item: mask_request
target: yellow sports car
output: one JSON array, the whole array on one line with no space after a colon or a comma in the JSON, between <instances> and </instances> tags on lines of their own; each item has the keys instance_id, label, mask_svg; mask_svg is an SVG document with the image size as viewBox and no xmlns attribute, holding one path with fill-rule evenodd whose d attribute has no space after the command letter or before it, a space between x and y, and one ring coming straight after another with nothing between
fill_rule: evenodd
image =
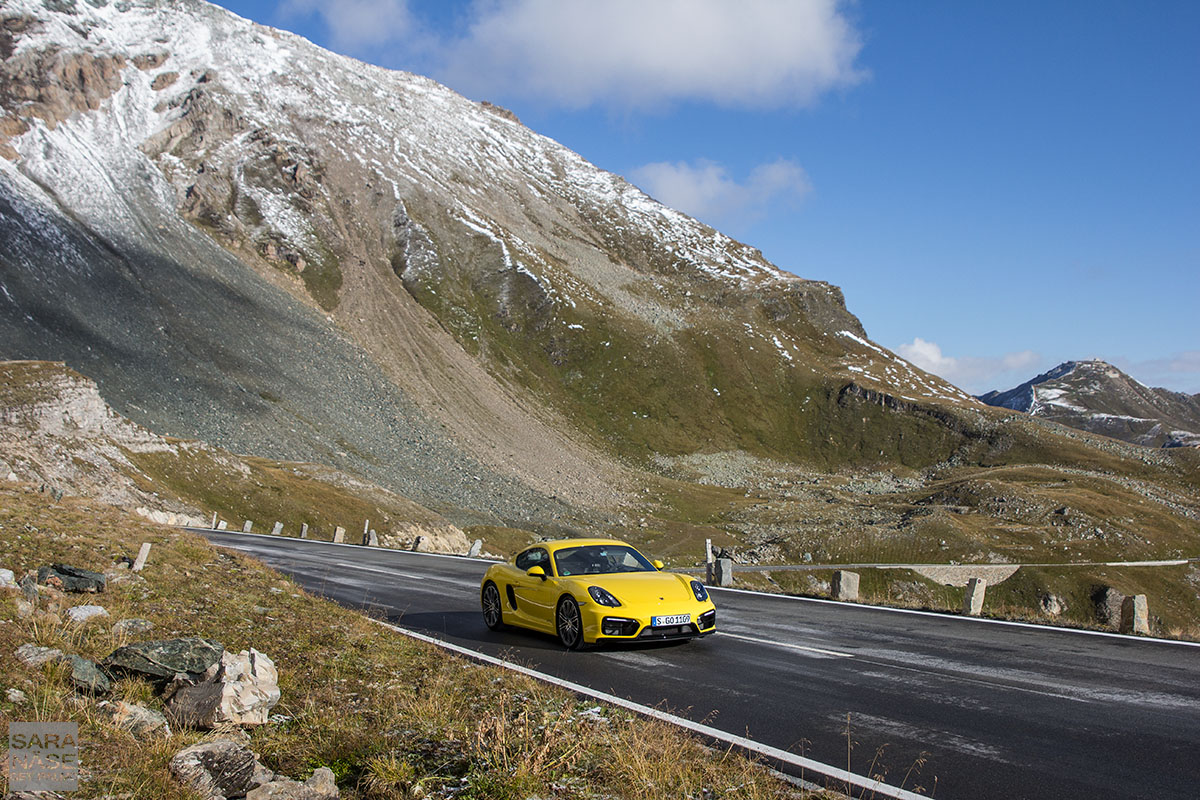
<instances>
[{"instance_id":1,"label":"yellow sports car","mask_svg":"<svg viewBox=\"0 0 1200 800\"><path fill-rule=\"evenodd\" d=\"M600 641L656 641L704 636L715 632L716 610L703 583L688 576L662 571L662 562L652 562L625 542L606 539L569 539L541 543L526 549L510 561L489 567L481 583L481 601L484 621L493 631L510 624L556 635L569 650Z\"/></svg>"}]
</instances>

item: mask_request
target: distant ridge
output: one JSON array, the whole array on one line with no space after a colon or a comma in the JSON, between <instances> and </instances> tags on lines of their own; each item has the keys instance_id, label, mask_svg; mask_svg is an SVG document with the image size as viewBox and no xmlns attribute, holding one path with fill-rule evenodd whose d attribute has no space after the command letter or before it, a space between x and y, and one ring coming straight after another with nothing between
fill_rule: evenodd
<instances>
[{"instance_id":1,"label":"distant ridge","mask_svg":"<svg viewBox=\"0 0 1200 800\"><path fill-rule=\"evenodd\" d=\"M1007 391L991 391L977 398L987 404L1024 412L1076 428L1151 447L1200 446L1200 396L1147 387L1110 364L1100 360L1067 361L1042 374Z\"/></svg>"}]
</instances>

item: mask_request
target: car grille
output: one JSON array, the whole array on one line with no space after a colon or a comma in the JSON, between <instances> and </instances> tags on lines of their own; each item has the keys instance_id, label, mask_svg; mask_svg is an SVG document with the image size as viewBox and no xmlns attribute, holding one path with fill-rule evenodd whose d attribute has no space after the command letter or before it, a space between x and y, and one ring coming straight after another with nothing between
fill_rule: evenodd
<instances>
[{"instance_id":1,"label":"car grille","mask_svg":"<svg viewBox=\"0 0 1200 800\"><path fill-rule=\"evenodd\" d=\"M699 618L699 628L702 630L706 630L715 627L716 619L716 610L714 609L702 614Z\"/></svg>"}]
</instances>

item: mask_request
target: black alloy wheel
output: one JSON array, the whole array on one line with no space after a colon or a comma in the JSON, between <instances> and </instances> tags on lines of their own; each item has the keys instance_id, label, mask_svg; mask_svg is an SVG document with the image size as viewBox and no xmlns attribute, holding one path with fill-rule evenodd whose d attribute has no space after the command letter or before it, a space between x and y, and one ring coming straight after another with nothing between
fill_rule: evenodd
<instances>
[{"instance_id":1,"label":"black alloy wheel","mask_svg":"<svg viewBox=\"0 0 1200 800\"><path fill-rule=\"evenodd\" d=\"M582 622L579 608L575 600L570 597L565 597L559 603L556 614L556 626L558 637L563 645L570 650L578 650L583 644Z\"/></svg>"},{"instance_id":2,"label":"black alloy wheel","mask_svg":"<svg viewBox=\"0 0 1200 800\"><path fill-rule=\"evenodd\" d=\"M489 629L496 631L505 627L503 620L500 594L494 583L489 582L484 586L481 596L482 611L485 623Z\"/></svg>"}]
</instances>

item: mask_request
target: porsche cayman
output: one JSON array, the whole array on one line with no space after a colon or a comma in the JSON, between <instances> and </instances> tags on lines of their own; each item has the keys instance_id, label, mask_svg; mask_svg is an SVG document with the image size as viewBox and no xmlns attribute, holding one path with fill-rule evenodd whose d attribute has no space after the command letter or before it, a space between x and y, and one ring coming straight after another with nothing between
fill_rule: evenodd
<instances>
[{"instance_id":1,"label":"porsche cayman","mask_svg":"<svg viewBox=\"0 0 1200 800\"><path fill-rule=\"evenodd\" d=\"M576 649L587 643L610 641L648 642L699 637L716 632L716 609L703 583L689 576L663 571L663 562L651 561L629 544L612 539L569 539L540 543L524 550L509 561L491 566L481 581L481 603L485 624L494 631L510 625L556 635L566 648Z\"/></svg>"}]
</instances>

